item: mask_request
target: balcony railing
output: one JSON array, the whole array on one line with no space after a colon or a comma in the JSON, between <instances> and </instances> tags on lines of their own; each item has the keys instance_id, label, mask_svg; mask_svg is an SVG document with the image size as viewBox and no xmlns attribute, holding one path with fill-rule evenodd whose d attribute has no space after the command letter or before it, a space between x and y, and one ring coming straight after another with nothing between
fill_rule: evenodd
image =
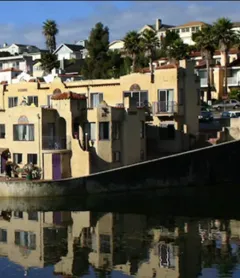
<instances>
[{"instance_id":1,"label":"balcony railing","mask_svg":"<svg viewBox=\"0 0 240 278\"><path fill-rule=\"evenodd\" d=\"M71 148L71 141L70 137L62 137L54 136L56 137L47 136L43 136L42 139L42 149L45 150L66 150L64 149L70 150Z\"/></svg>"},{"instance_id":2,"label":"balcony railing","mask_svg":"<svg viewBox=\"0 0 240 278\"><path fill-rule=\"evenodd\" d=\"M232 77L228 77L227 79L228 83L228 86L236 86L240 85L240 79L236 76ZM225 83L225 78L224 81Z\"/></svg>"},{"instance_id":3,"label":"balcony railing","mask_svg":"<svg viewBox=\"0 0 240 278\"><path fill-rule=\"evenodd\" d=\"M152 107L152 111L153 115L168 114L172 114L177 113L178 109L178 106L176 102L174 101L161 101L157 102L153 102Z\"/></svg>"},{"instance_id":4,"label":"balcony railing","mask_svg":"<svg viewBox=\"0 0 240 278\"><path fill-rule=\"evenodd\" d=\"M207 87L207 78L200 78L200 87Z\"/></svg>"}]
</instances>

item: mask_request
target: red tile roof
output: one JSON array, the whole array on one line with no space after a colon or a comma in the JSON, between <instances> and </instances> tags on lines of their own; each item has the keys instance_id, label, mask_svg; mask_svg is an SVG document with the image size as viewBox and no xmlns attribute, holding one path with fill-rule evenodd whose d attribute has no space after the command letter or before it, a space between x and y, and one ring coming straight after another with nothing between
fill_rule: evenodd
<instances>
[{"instance_id":1,"label":"red tile roof","mask_svg":"<svg viewBox=\"0 0 240 278\"><path fill-rule=\"evenodd\" d=\"M0 85L1 84L2 85L7 85L9 83L6 81L1 81Z\"/></svg>"},{"instance_id":2,"label":"red tile roof","mask_svg":"<svg viewBox=\"0 0 240 278\"><path fill-rule=\"evenodd\" d=\"M51 99L55 100L59 100L74 99L86 99L86 96L84 94L80 94L71 92L66 92L62 93L56 94L51 97Z\"/></svg>"},{"instance_id":3,"label":"red tile roof","mask_svg":"<svg viewBox=\"0 0 240 278\"><path fill-rule=\"evenodd\" d=\"M6 69L0 70L0 72L6 72L10 71L17 72L21 72L23 71L15 68L8 68Z\"/></svg>"},{"instance_id":4,"label":"red tile roof","mask_svg":"<svg viewBox=\"0 0 240 278\"><path fill-rule=\"evenodd\" d=\"M190 57L199 57L201 56L201 52L199 51L194 51L196 52L192 52L190 55ZM236 54L240 53L240 51L238 49L234 48L232 48L231 50L230 48L229 54ZM216 50L214 53L214 55L219 55L221 54L220 50Z\"/></svg>"}]
</instances>

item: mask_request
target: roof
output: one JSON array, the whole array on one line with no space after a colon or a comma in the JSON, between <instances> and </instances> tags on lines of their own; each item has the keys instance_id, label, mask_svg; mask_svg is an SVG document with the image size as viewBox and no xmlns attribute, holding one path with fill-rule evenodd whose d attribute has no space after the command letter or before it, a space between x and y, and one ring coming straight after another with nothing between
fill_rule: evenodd
<instances>
[{"instance_id":1,"label":"roof","mask_svg":"<svg viewBox=\"0 0 240 278\"><path fill-rule=\"evenodd\" d=\"M7 71L16 72L22 72L24 71L14 68L8 68L6 69L0 70L0 72L9 72Z\"/></svg>"},{"instance_id":2,"label":"roof","mask_svg":"<svg viewBox=\"0 0 240 278\"><path fill-rule=\"evenodd\" d=\"M192 52L190 55L190 57L199 57L201 56L201 52L199 51L194 51L196 52ZM238 54L239 52L239 50L235 48L233 48L229 50L229 54ZM218 56L222 54L221 53L220 50L216 50L214 53L214 56Z\"/></svg>"},{"instance_id":3,"label":"roof","mask_svg":"<svg viewBox=\"0 0 240 278\"><path fill-rule=\"evenodd\" d=\"M182 25L176 26L176 28L188 27L199 26L205 25L209 25L210 24L200 21L191 21L193 22L189 22Z\"/></svg>"},{"instance_id":4,"label":"roof","mask_svg":"<svg viewBox=\"0 0 240 278\"><path fill-rule=\"evenodd\" d=\"M53 95L51 98L51 99L55 100L59 100L74 99L76 100L81 99L86 99L86 98L85 94L82 94L74 93L70 91L71 92L66 92Z\"/></svg>"},{"instance_id":5,"label":"roof","mask_svg":"<svg viewBox=\"0 0 240 278\"><path fill-rule=\"evenodd\" d=\"M70 50L74 52L78 52L86 48L81 45L71 44L67 44L63 43L53 52L56 53L64 46L65 46L70 49Z\"/></svg>"}]
</instances>

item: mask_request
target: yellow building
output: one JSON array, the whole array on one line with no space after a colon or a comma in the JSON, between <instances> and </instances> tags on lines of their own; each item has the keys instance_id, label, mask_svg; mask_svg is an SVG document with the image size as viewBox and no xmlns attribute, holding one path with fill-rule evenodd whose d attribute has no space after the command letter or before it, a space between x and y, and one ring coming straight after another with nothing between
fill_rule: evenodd
<instances>
[{"instance_id":1,"label":"yellow building","mask_svg":"<svg viewBox=\"0 0 240 278\"><path fill-rule=\"evenodd\" d=\"M0 84L0 134L1 160L1 172L4 172L5 163L8 156L20 166L30 162L39 166L43 169L42 178L47 179L54 179L83 176L92 173L138 162L146 159L148 150L148 157L158 156L163 153L172 153L187 150L191 147L191 135L195 136L198 132L198 116L200 112L199 82L194 73L194 62L182 60L178 65L166 65L155 69L155 83L151 83L150 73L136 73L124 76L118 79L62 82L60 78L56 78L50 83L46 83L38 78L37 82L32 79L28 82L24 81L14 84ZM145 129L145 120L148 124ZM146 136L147 140L147 151L146 148Z\"/></svg>"}]
</instances>

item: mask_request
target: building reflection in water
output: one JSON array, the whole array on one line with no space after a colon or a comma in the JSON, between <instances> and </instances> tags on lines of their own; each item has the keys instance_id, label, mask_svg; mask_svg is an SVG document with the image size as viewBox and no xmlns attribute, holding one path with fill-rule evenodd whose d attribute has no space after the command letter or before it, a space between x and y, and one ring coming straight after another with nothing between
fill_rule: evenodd
<instances>
[{"instance_id":1,"label":"building reflection in water","mask_svg":"<svg viewBox=\"0 0 240 278\"><path fill-rule=\"evenodd\" d=\"M10 212L2 211L0 221L0 255L21 266L26 277L30 268L43 268L47 266L53 266L53 274L71 277L80 277L90 273L90 268L100 277L106 277L112 270L119 271L124 274L137 277L147 277L190 278L199 277L205 270L215 267L219 274L232 273L238 263L238 249L240 234L240 222L234 220L228 221L224 220L206 219L201 221L181 218L166 218L132 214L100 213L86 211L82 212Z\"/></svg>"}]
</instances>

